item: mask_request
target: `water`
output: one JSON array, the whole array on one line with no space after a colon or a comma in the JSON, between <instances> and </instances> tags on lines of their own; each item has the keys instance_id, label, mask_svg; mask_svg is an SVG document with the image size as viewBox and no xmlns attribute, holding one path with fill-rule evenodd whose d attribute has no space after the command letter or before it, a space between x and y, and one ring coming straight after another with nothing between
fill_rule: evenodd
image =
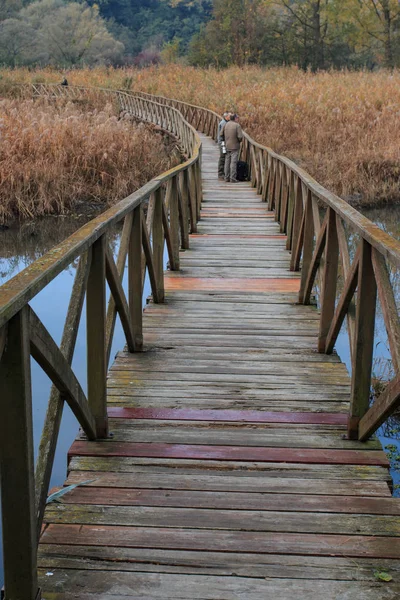
<instances>
[{"instance_id":1,"label":"water","mask_svg":"<svg viewBox=\"0 0 400 600\"><path fill-rule=\"evenodd\" d=\"M15 275L58 243L70 235L87 221L87 217L81 216L77 218L71 217L52 217L25 225L18 229L0 231L0 285ZM32 300L30 304L58 344L61 340L62 332L76 269L76 262L61 273ZM51 480L50 487L61 486L66 478L66 461L67 453L78 431L78 424L69 407L65 404ZM32 358L33 417L35 458L37 451L46 412L51 383ZM379 437L391 460L394 483L399 484L400 455L399 424L393 420L379 431ZM366 216L396 238L400 239L400 208L393 207L365 212ZM86 392L86 356L85 311L84 307L73 362L73 369L83 388ZM378 306L376 327L375 360L374 365L375 371L384 368L388 353L385 328L379 306ZM351 373L351 367L347 332L343 326L336 345L336 350ZM126 343L119 320L117 319L111 356L111 362L114 356ZM392 279L396 295L400 303L400 291L399 272L393 272ZM118 230L111 235L115 253L118 248ZM144 299L151 292L147 279L145 283ZM126 291L126 271L123 284ZM395 494L400 496L399 489L395 489ZM0 582L2 585L2 571L0 571Z\"/></svg>"}]
</instances>

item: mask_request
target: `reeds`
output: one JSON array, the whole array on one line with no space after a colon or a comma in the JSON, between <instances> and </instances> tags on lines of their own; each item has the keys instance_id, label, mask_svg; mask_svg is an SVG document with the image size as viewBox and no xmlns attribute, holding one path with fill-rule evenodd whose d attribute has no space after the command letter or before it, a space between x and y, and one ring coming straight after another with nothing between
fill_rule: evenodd
<instances>
[{"instance_id":1,"label":"reeds","mask_svg":"<svg viewBox=\"0 0 400 600\"><path fill-rule=\"evenodd\" d=\"M143 124L135 124L128 118L117 118L111 105L99 109L61 101L2 99L0 103L0 223L4 223L14 218L25 219L51 214L62 214L73 210L76 204L86 201L108 205L120 200L140 187L157 174L169 168L178 158L166 148L162 134Z\"/></svg>"},{"instance_id":2,"label":"reeds","mask_svg":"<svg viewBox=\"0 0 400 600\"><path fill-rule=\"evenodd\" d=\"M256 140L293 159L326 187L357 205L371 205L400 199L400 77L399 71L305 73L294 67L266 69L256 67L232 68L222 71L172 65L165 65L141 70L99 67L94 69L70 71L67 76L70 85L87 85L122 89L128 85L132 89L178 98L191 103L211 108L221 113L226 107L237 111L245 128ZM61 82L62 74L49 68L32 72L25 69L1 71L3 86L11 82Z\"/></svg>"}]
</instances>

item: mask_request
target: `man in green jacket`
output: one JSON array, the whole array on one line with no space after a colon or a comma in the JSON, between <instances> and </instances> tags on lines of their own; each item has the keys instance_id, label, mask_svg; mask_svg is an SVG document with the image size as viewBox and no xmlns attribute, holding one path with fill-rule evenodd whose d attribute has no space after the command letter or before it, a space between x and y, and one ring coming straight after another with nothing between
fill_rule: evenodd
<instances>
[{"instance_id":1,"label":"man in green jacket","mask_svg":"<svg viewBox=\"0 0 400 600\"><path fill-rule=\"evenodd\" d=\"M241 140L243 139L243 135L241 127L239 123L239 116L233 113L230 120L221 130L221 137L225 142L226 149L225 162L225 169L224 174L226 182L237 182L236 174L238 158Z\"/></svg>"}]
</instances>

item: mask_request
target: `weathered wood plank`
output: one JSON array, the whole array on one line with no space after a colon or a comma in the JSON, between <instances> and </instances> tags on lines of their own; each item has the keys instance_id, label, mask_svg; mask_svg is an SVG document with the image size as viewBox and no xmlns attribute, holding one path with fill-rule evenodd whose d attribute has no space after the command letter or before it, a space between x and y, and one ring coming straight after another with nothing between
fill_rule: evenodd
<instances>
[{"instance_id":1,"label":"weathered wood plank","mask_svg":"<svg viewBox=\"0 0 400 600\"><path fill-rule=\"evenodd\" d=\"M100 527L96 525L64 524L50 524L42 534L42 543L51 544L73 544L89 546L109 546L201 550L225 552L243 552L273 554L279 553L288 555L292 554L349 557L364 557L390 559L400 559L400 538L374 535L354 535L354 529L351 535L332 534L269 532L220 530L217 536L214 529L190 529L150 527L135 527L104 525Z\"/></svg>"},{"instance_id":2,"label":"weathered wood plank","mask_svg":"<svg viewBox=\"0 0 400 600\"><path fill-rule=\"evenodd\" d=\"M209 446L177 444L117 442L107 441L107 443L97 442L89 443L76 440L69 451L69 457L76 456L123 456L201 459L207 460L225 460L232 461L239 460L243 461L284 462L323 464L343 464L388 466L388 461L384 452L378 451L344 450L330 449L323 452L317 452L313 449L267 448L257 447Z\"/></svg>"},{"instance_id":3,"label":"weathered wood plank","mask_svg":"<svg viewBox=\"0 0 400 600\"><path fill-rule=\"evenodd\" d=\"M78 471L71 467L80 465L73 460L70 464L71 469L66 484L80 483L92 480L87 486L92 487L97 486L123 489L125 488L167 490L185 490L215 492L239 492L280 495L285 494L307 494L322 495L327 494L331 497L339 496L390 497L390 492L388 487L384 482L343 479L323 479L270 477L265 473L254 473L251 477L244 474L239 477L232 476L228 471L220 470L214 475L207 472L203 473L154 473L149 471L136 473L97 471ZM93 467L102 465L99 460ZM108 463L110 469L114 466Z\"/></svg>"}]
</instances>

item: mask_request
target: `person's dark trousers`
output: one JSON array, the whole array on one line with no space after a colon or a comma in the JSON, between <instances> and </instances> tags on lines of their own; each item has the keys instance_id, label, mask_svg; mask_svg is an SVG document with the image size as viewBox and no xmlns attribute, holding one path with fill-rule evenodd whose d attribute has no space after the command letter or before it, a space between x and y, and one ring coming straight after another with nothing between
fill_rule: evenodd
<instances>
[{"instance_id":1,"label":"person's dark trousers","mask_svg":"<svg viewBox=\"0 0 400 600\"><path fill-rule=\"evenodd\" d=\"M226 154L222 152L222 148L220 144L219 148L220 150L220 154L218 164L218 177L224 178L224 174L225 160Z\"/></svg>"},{"instance_id":2,"label":"person's dark trousers","mask_svg":"<svg viewBox=\"0 0 400 600\"><path fill-rule=\"evenodd\" d=\"M225 159L225 172L224 170L225 181L235 182L237 181L236 174L238 158L239 150L232 150L226 152Z\"/></svg>"}]
</instances>

